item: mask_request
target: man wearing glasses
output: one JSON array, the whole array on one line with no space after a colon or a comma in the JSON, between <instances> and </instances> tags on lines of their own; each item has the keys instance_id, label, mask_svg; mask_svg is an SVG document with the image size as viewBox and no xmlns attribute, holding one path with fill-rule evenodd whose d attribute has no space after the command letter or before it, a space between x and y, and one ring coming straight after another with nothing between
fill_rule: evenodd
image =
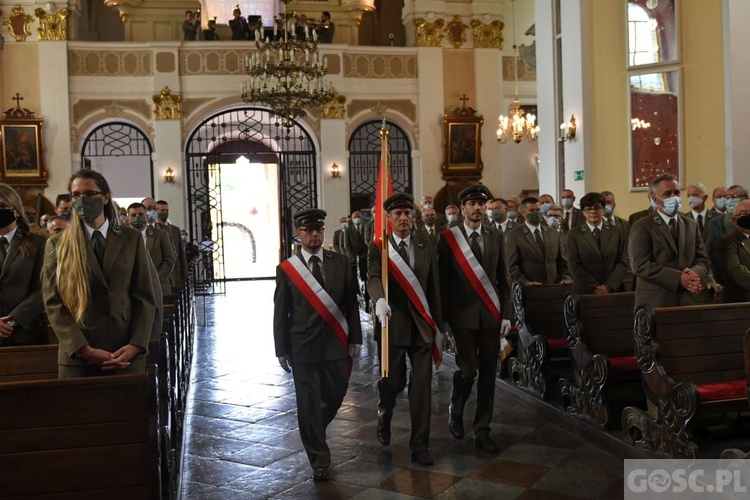
<instances>
[{"instance_id":1,"label":"man wearing glasses","mask_svg":"<svg viewBox=\"0 0 750 500\"><path fill-rule=\"evenodd\" d=\"M728 188L725 197L725 213L720 217L714 217L709 224L708 235L706 239L706 249L713 268L716 274L715 277L722 285L727 278L721 274L722 265L719 261L715 251L715 246L718 239L724 235L734 233L735 227L733 220L734 208L742 201L748 199L748 193L747 189L740 185L733 185Z\"/></svg>"},{"instance_id":2,"label":"man wearing glasses","mask_svg":"<svg viewBox=\"0 0 750 500\"><path fill-rule=\"evenodd\" d=\"M588 193L580 201L581 210L585 218L585 223L572 229L567 235L567 255L569 268L573 279L573 291L580 294L603 294L624 291L623 280L628 268L627 253L627 233L603 222L605 198L601 193Z\"/></svg>"},{"instance_id":3,"label":"man wearing glasses","mask_svg":"<svg viewBox=\"0 0 750 500\"><path fill-rule=\"evenodd\" d=\"M323 249L326 211L319 209L311 208L296 212L294 219L301 247L299 252L277 266L273 324L276 355L282 368L293 375L297 405L298 423L302 442L313 470L313 478L317 481L325 480L331 460L330 451L326 441L326 428L334 418L346 394L352 358L358 357L362 341L357 295L357 286L353 268L349 265L346 256Z\"/></svg>"},{"instance_id":4,"label":"man wearing glasses","mask_svg":"<svg viewBox=\"0 0 750 500\"><path fill-rule=\"evenodd\" d=\"M716 243L716 250L717 260L720 264L719 272L725 277L723 302L745 302L750 301L750 240L750 229L745 228L739 219L744 217L746 222L750 213L750 200L743 200L735 207L732 219L735 226L735 231L719 238Z\"/></svg>"}]
</instances>

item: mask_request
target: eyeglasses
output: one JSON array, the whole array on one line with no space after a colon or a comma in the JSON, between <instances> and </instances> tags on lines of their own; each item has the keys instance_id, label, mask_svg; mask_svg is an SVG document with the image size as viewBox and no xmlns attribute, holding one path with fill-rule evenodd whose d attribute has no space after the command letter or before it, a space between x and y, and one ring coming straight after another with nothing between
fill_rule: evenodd
<instances>
[{"instance_id":1,"label":"eyeglasses","mask_svg":"<svg viewBox=\"0 0 750 500\"><path fill-rule=\"evenodd\" d=\"M83 192L79 192L75 191L70 193L71 198L76 200L82 198L80 197L92 198L100 196L103 194L101 191L91 190L90 190Z\"/></svg>"},{"instance_id":2,"label":"eyeglasses","mask_svg":"<svg viewBox=\"0 0 750 500\"><path fill-rule=\"evenodd\" d=\"M323 228L301 228L299 229L309 235L315 233L319 234L323 234L325 230L324 226Z\"/></svg>"},{"instance_id":3,"label":"eyeglasses","mask_svg":"<svg viewBox=\"0 0 750 500\"><path fill-rule=\"evenodd\" d=\"M601 211L604 208L600 205L596 205L592 207L587 207L581 210L584 212L593 213Z\"/></svg>"}]
</instances>

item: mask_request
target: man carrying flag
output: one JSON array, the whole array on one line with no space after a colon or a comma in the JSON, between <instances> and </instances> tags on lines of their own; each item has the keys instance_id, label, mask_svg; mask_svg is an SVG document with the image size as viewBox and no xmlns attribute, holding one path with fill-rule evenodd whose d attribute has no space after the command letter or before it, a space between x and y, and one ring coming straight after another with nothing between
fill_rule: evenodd
<instances>
[{"instance_id":1,"label":"man carrying flag","mask_svg":"<svg viewBox=\"0 0 750 500\"><path fill-rule=\"evenodd\" d=\"M397 396L407 385L406 357L410 359L409 403L412 430L410 444L413 462L431 466L434 462L429 450L432 362L439 363L439 352L434 350L436 344L440 344L442 325L438 271L434 248L429 239L412 234L413 210L413 197L406 193L397 193L384 200L383 207L392 231L388 238L388 300L386 302L382 281L381 241L370 243L368 257L368 289L375 306L377 321L374 329L376 340L380 342L381 325L388 315L388 376L381 378L378 384L379 391L377 436L382 445L389 445L391 437L390 424Z\"/></svg>"},{"instance_id":2,"label":"man carrying flag","mask_svg":"<svg viewBox=\"0 0 750 500\"><path fill-rule=\"evenodd\" d=\"M340 408L348 387L351 358L359 355L362 339L357 296L356 278L346 256L322 249L326 211L312 208L297 212L294 217L297 235L301 242L300 252L280 264L276 270L276 288L274 296L274 335L276 355L282 368L288 372L292 371L295 387L299 428L302 442L312 467L314 480L325 480L331 462L330 451L326 441L326 429Z\"/></svg>"},{"instance_id":3,"label":"man carrying flag","mask_svg":"<svg viewBox=\"0 0 750 500\"><path fill-rule=\"evenodd\" d=\"M463 223L442 232L438 244L438 258L443 295L444 316L447 328L451 328L455 337L457 370L454 375L449 416L449 430L456 439L464 438L463 411L478 372L476 412L473 423L474 443L477 448L490 453L498 453L498 447L489 436L494 400L496 371L501 340L509 333L511 300L510 282L504 255L503 233L494 228L484 226L482 222L489 194L485 185L477 184L462 190L458 196L464 218Z\"/></svg>"}]
</instances>

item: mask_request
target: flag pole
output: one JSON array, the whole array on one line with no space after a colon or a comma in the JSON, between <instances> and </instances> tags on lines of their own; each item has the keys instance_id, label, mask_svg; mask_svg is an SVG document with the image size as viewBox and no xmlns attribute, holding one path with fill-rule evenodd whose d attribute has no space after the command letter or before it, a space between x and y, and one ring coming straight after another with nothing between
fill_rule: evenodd
<instances>
[{"instance_id":1,"label":"flag pole","mask_svg":"<svg viewBox=\"0 0 750 500\"><path fill-rule=\"evenodd\" d=\"M382 229L381 238L381 280L385 301L389 303L388 290L388 228L387 215L383 204L377 209L381 210ZM388 143L389 131L385 129L386 121L383 117L382 127L379 133L381 140L381 184L384 194L388 192L387 191L389 171L388 160ZM389 318L387 315L381 325L381 376L386 379L389 374ZM387 196L383 195L383 202Z\"/></svg>"}]
</instances>

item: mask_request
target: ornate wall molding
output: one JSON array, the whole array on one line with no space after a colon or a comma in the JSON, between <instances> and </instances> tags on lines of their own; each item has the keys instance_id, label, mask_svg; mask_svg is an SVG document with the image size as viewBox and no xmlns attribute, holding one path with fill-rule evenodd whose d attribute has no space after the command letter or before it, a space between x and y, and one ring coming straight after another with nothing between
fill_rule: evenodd
<instances>
[{"instance_id":1,"label":"ornate wall molding","mask_svg":"<svg viewBox=\"0 0 750 500\"><path fill-rule=\"evenodd\" d=\"M502 49L503 36L502 36L504 25L503 21L495 20L487 24L475 18L471 23L471 27L473 28L473 40L475 48L493 48Z\"/></svg>"},{"instance_id":2,"label":"ornate wall molding","mask_svg":"<svg viewBox=\"0 0 750 500\"><path fill-rule=\"evenodd\" d=\"M400 100L392 101L367 101L367 102L376 104L371 107L358 108L357 115L351 114L351 107L349 110L349 119L346 126L346 142L360 125L373 119L380 120L384 117L398 124L409 136L412 141L412 150L419 150L419 139L418 124L412 119L405 115L400 111L389 106L394 103L400 103ZM359 101L360 104L366 101Z\"/></svg>"},{"instance_id":3,"label":"ornate wall molding","mask_svg":"<svg viewBox=\"0 0 750 500\"><path fill-rule=\"evenodd\" d=\"M90 131L101 124L115 120L128 122L139 129L147 135L152 145L155 144L155 130L149 119L133 111L129 108L123 108L116 102L111 102L108 110L96 112L86 117L71 127L71 142L74 153L80 153L83 146L83 142ZM148 110L148 104L144 101L143 103Z\"/></svg>"},{"instance_id":4,"label":"ornate wall molding","mask_svg":"<svg viewBox=\"0 0 750 500\"><path fill-rule=\"evenodd\" d=\"M444 31L447 36L448 40L456 50L467 42L466 32L469 27L463 23L460 16L456 15L447 25Z\"/></svg>"},{"instance_id":5,"label":"ornate wall molding","mask_svg":"<svg viewBox=\"0 0 750 500\"><path fill-rule=\"evenodd\" d=\"M69 76L103 76L120 77L149 76L153 75L152 66L153 51L149 50L80 50L70 49L69 54Z\"/></svg>"},{"instance_id":6,"label":"ornate wall molding","mask_svg":"<svg viewBox=\"0 0 750 500\"><path fill-rule=\"evenodd\" d=\"M154 105L153 110L155 120L177 120L181 119L181 96L172 94L171 89L167 86L165 86L160 93L152 97Z\"/></svg>"},{"instance_id":7,"label":"ornate wall molding","mask_svg":"<svg viewBox=\"0 0 750 500\"><path fill-rule=\"evenodd\" d=\"M150 107L147 101L135 99L128 100L88 99L82 99L73 104L73 123L79 123L90 114L96 112L100 115L110 118L120 118L129 114L133 114L137 116L146 123L150 122Z\"/></svg>"},{"instance_id":8,"label":"ornate wall molding","mask_svg":"<svg viewBox=\"0 0 750 500\"><path fill-rule=\"evenodd\" d=\"M442 47L443 41L443 28L446 22L442 19L440 17L433 22L429 22L423 18L419 17L414 20L416 29L416 45L423 47Z\"/></svg>"},{"instance_id":9,"label":"ornate wall molding","mask_svg":"<svg viewBox=\"0 0 750 500\"><path fill-rule=\"evenodd\" d=\"M504 81L510 82L514 81L514 66L516 63L516 58L513 56L503 56L502 59L503 77ZM536 76L536 72L528 69L520 59L517 61L518 81L522 81L535 82L537 78Z\"/></svg>"},{"instance_id":10,"label":"ornate wall molding","mask_svg":"<svg viewBox=\"0 0 750 500\"><path fill-rule=\"evenodd\" d=\"M29 30L29 26L33 20L32 16L26 14L22 6L17 5L12 8L10 16L3 21L3 25L7 26L8 30L17 42L24 42L28 36L32 36Z\"/></svg>"},{"instance_id":11,"label":"ornate wall molding","mask_svg":"<svg viewBox=\"0 0 750 500\"><path fill-rule=\"evenodd\" d=\"M383 55L367 53L343 53L343 76L347 78L417 78L417 73L416 54L393 54Z\"/></svg>"},{"instance_id":12,"label":"ornate wall molding","mask_svg":"<svg viewBox=\"0 0 750 500\"><path fill-rule=\"evenodd\" d=\"M245 75L244 60L249 51L238 49L204 50L195 49L191 50L179 50L179 74L182 76L205 75Z\"/></svg>"},{"instance_id":13,"label":"ornate wall molding","mask_svg":"<svg viewBox=\"0 0 750 500\"><path fill-rule=\"evenodd\" d=\"M321 107L320 112L320 118L333 119L341 119L346 118L346 112L345 105L347 96L336 93L335 91L333 100L328 104Z\"/></svg>"},{"instance_id":14,"label":"ornate wall molding","mask_svg":"<svg viewBox=\"0 0 750 500\"><path fill-rule=\"evenodd\" d=\"M39 40L48 41L64 41L68 39L67 30L67 20L69 11L64 8L55 13L47 12L41 8L37 8L34 12L39 21L39 26L37 30L39 34Z\"/></svg>"}]
</instances>

